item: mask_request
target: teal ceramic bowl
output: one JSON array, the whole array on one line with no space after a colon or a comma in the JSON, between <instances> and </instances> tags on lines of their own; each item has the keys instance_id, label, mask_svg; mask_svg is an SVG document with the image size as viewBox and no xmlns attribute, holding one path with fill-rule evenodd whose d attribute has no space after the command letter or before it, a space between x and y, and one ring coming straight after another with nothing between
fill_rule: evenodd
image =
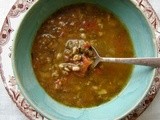
<instances>
[{"instance_id":1,"label":"teal ceramic bowl","mask_svg":"<svg viewBox=\"0 0 160 120\"><path fill-rule=\"evenodd\" d=\"M148 91L151 85L155 72L153 68L141 66L135 66L132 73L131 77L127 85L119 95L109 102L96 107L88 108L81 108L83 109L68 107L63 105L55 101L51 98L46 93L42 88L37 81L32 68L31 57L31 49L33 41L37 31L41 25L44 20L54 12L63 7L69 5L83 2L92 3L96 4L113 12L126 26L131 36L135 51L136 57L156 57L156 51L154 41L154 35L150 26L148 22L144 16L136 6L129 0L75 0L39 0L28 12L25 16L20 25L17 33L15 39L12 58L12 62L15 76L20 89L22 93L26 99L36 110L49 119L56 120L114 120L121 119L134 109L142 100Z\"/></svg>"}]
</instances>

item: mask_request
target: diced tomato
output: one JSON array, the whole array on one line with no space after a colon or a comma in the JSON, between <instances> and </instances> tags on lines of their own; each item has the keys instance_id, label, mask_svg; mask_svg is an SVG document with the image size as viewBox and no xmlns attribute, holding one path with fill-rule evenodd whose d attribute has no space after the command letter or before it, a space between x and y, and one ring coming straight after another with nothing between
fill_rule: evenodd
<instances>
[{"instance_id":1,"label":"diced tomato","mask_svg":"<svg viewBox=\"0 0 160 120\"><path fill-rule=\"evenodd\" d=\"M91 47L91 44L88 42L87 41L84 45L84 48L87 49Z\"/></svg>"},{"instance_id":2,"label":"diced tomato","mask_svg":"<svg viewBox=\"0 0 160 120\"><path fill-rule=\"evenodd\" d=\"M103 70L100 68L95 68L94 73L95 71L95 74L99 75L103 74Z\"/></svg>"},{"instance_id":3,"label":"diced tomato","mask_svg":"<svg viewBox=\"0 0 160 120\"><path fill-rule=\"evenodd\" d=\"M87 21L83 24L83 28L87 31L90 32L94 31L98 31L99 29L99 28L98 24L96 20L89 20L91 21Z\"/></svg>"}]
</instances>

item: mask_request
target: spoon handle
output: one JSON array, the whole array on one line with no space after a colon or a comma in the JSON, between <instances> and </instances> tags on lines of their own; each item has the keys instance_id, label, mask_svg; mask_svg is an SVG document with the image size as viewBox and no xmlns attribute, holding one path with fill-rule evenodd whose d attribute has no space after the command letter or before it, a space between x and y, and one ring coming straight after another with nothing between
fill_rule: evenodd
<instances>
[{"instance_id":1,"label":"spoon handle","mask_svg":"<svg viewBox=\"0 0 160 120\"><path fill-rule=\"evenodd\" d=\"M101 57L101 62L105 62L120 63L131 64L138 65L142 65L154 67L160 67L160 58L154 58L150 57L146 58L109 58Z\"/></svg>"}]
</instances>

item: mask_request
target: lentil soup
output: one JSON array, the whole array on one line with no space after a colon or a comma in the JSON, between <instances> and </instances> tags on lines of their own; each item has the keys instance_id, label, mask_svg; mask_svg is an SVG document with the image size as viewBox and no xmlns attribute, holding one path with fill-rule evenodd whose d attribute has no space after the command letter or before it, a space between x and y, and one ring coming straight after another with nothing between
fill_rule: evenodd
<instances>
[{"instance_id":1,"label":"lentil soup","mask_svg":"<svg viewBox=\"0 0 160 120\"><path fill-rule=\"evenodd\" d=\"M52 14L42 25L38 31L34 41L31 53L32 57L32 63L35 74L39 83L50 96L55 100L65 105L73 107L84 108L90 107L97 106L109 101L118 94L120 93L127 83L132 72L133 66L131 65L118 64L108 63L100 63L97 67L93 69L89 69L91 62L86 58L74 52L74 54L69 51L65 51L66 45L69 40L82 42L82 40L92 45L97 49L101 56L112 57L134 57L134 51L130 36L129 35L127 30L121 21L112 13L92 4L78 4L76 5L71 5L63 8ZM79 71L80 69L78 65L76 66L77 61L84 62L83 71ZM66 56L67 52L71 57L73 62ZM68 63L71 67L65 67L65 64L61 63ZM90 55L90 51L86 53Z\"/></svg>"}]
</instances>

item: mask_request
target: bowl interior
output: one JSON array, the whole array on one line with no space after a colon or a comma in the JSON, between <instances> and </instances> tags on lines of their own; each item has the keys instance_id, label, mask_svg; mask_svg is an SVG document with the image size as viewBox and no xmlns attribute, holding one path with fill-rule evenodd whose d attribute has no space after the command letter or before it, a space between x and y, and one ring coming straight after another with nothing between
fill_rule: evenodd
<instances>
[{"instance_id":1,"label":"bowl interior","mask_svg":"<svg viewBox=\"0 0 160 120\"><path fill-rule=\"evenodd\" d=\"M18 82L19 87L23 94L31 105L41 113L45 116L51 119L74 120L98 119L103 120L108 118L109 120L113 119L117 119L122 117L135 108L135 107L143 98L147 92L152 82L154 74L154 69L149 67L139 66L135 66L131 77L129 82L122 92L119 95L109 102L108 102L97 107L81 109L74 108L68 107L58 103L49 97L41 87L37 81L32 68L31 59L31 49L34 38L38 29L42 23L47 17L60 8L67 5L74 4L82 2L87 2L96 4L100 6L113 12L126 26L131 36L135 51L136 57L152 57L156 56L156 52L155 47L153 40L153 34L149 24L141 12L135 6L132 2L124 0L105 0L101 1L97 0L51 0L44 1L46 0L40 0L32 7L26 15L21 24L15 38L13 53L13 60L12 58L13 67L16 79Z\"/></svg>"}]
</instances>

